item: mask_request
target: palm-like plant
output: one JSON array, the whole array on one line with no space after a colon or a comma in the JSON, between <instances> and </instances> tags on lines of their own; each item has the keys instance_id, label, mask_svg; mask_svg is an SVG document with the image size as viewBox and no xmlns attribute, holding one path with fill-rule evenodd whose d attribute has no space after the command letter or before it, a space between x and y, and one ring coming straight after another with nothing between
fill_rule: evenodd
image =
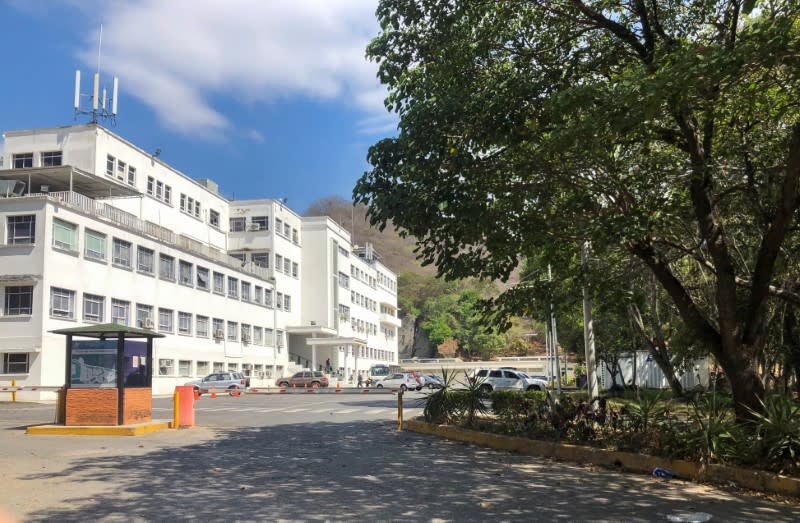
<instances>
[{"instance_id":1,"label":"palm-like plant","mask_svg":"<svg viewBox=\"0 0 800 523\"><path fill-rule=\"evenodd\" d=\"M453 393L453 385L455 381L455 372L442 368L443 386L425 395L423 415L427 422L440 424L451 421L458 407L456 397Z\"/></svg>"}]
</instances>

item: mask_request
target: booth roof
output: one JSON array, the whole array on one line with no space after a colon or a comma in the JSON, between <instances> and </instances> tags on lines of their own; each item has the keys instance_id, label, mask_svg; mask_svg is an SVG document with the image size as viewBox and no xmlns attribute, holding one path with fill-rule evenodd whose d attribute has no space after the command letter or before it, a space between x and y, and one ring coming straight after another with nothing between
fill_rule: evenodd
<instances>
[{"instance_id":1,"label":"booth roof","mask_svg":"<svg viewBox=\"0 0 800 523\"><path fill-rule=\"evenodd\" d=\"M107 323L105 324L90 325L86 326L62 329L49 331L56 334L71 335L96 338L101 338L118 337L121 333L126 338L162 338L166 336L149 330L131 327L113 323Z\"/></svg>"}]
</instances>

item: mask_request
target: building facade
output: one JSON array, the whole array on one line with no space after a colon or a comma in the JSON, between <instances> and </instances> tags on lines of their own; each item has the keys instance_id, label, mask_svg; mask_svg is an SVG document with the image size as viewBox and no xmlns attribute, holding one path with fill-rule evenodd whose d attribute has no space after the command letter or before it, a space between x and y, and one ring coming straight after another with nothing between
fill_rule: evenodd
<instances>
[{"instance_id":1,"label":"building facade","mask_svg":"<svg viewBox=\"0 0 800 523\"><path fill-rule=\"evenodd\" d=\"M167 336L155 341L153 393L170 393L174 386L215 371L236 370L250 376L252 385L271 385L275 378L299 368L329 368L333 375L345 380L377 363L397 363L397 278L370 248L352 246L349 233L327 217L301 217L279 200L226 200L212 180L194 180L95 123L58 128L6 132L0 174L0 383L58 386L65 380L65 339L50 331L83 324L112 322L154 330Z\"/></svg>"}]
</instances>

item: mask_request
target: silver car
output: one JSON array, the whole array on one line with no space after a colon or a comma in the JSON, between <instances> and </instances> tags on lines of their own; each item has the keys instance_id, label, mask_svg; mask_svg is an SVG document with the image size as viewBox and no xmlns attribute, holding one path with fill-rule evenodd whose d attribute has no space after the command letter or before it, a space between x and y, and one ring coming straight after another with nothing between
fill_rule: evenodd
<instances>
[{"instance_id":1,"label":"silver car","mask_svg":"<svg viewBox=\"0 0 800 523\"><path fill-rule=\"evenodd\" d=\"M193 386L196 393L202 394L207 393L211 389L246 390L246 379L240 372L226 372L213 373L199 380L193 380L184 384L188 386Z\"/></svg>"}]
</instances>

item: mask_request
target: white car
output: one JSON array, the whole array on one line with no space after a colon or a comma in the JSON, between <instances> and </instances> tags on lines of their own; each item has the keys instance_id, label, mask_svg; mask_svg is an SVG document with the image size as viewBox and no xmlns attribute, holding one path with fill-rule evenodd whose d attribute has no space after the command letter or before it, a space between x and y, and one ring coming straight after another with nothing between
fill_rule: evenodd
<instances>
[{"instance_id":1,"label":"white car","mask_svg":"<svg viewBox=\"0 0 800 523\"><path fill-rule=\"evenodd\" d=\"M530 377L523 372L513 369L477 369L471 374L469 378L471 382L475 380L482 382L481 389L487 393L496 390L533 390L544 391L547 387L546 381L539 379Z\"/></svg>"},{"instance_id":2,"label":"white car","mask_svg":"<svg viewBox=\"0 0 800 523\"><path fill-rule=\"evenodd\" d=\"M377 388L383 388L398 389L404 392L407 390L421 390L422 386L412 374L408 373L396 373L388 376L376 385Z\"/></svg>"}]
</instances>

